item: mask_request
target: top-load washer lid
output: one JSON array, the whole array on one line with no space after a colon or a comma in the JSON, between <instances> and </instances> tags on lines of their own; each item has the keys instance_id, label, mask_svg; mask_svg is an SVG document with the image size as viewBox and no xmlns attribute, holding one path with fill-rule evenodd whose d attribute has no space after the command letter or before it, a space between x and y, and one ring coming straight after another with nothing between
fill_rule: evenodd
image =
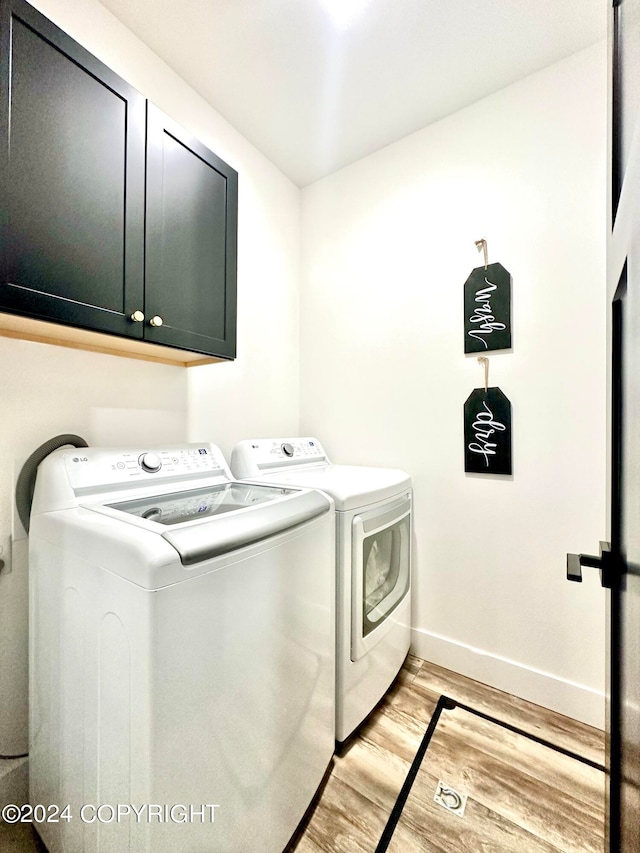
<instances>
[{"instance_id":1,"label":"top-load washer lid","mask_svg":"<svg viewBox=\"0 0 640 853\"><path fill-rule=\"evenodd\" d=\"M145 588L156 589L186 579L184 567L189 567L189 577L210 569L209 559L233 560L235 551L261 542L331 511L334 505L326 495L305 488L235 482L218 447L207 443L154 449L106 448L58 449L39 465L31 517L30 541L44 541L65 551L99 562L102 567Z\"/></svg>"},{"instance_id":2,"label":"top-load washer lid","mask_svg":"<svg viewBox=\"0 0 640 853\"><path fill-rule=\"evenodd\" d=\"M182 565L189 566L261 541L323 514L329 509L329 503L320 492L263 485L230 482L192 490L149 496L102 506L85 507L118 518L120 513L125 514L119 518L158 532L178 552ZM170 531L162 530L160 526L170 526Z\"/></svg>"},{"instance_id":3,"label":"top-load washer lid","mask_svg":"<svg viewBox=\"0 0 640 853\"><path fill-rule=\"evenodd\" d=\"M411 476L399 469L331 464L320 442L313 437L281 439L253 439L242 441L234 448L231 459L231 468L234 476L249 478L266 482L321 490L333 498L337 511L348 511L394 497L411 488Z\"/></svg>"}]
</instances>

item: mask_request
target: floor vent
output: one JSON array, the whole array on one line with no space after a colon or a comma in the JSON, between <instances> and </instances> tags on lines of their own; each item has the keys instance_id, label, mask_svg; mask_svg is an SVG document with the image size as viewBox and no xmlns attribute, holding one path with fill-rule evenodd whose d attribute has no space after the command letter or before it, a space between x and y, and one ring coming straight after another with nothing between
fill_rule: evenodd
<instances>
[{"instance_id":1,"label":"floor vent","mask_svg":"<svg viewBox=\"0 0 640 853\"><path fill-rule=\"evenodd\" d=\"M461 794L456 791L440 779L433 800L444 808L460 817L463 817L467 800L467 795Z\"/></svg>"}]
</instances>

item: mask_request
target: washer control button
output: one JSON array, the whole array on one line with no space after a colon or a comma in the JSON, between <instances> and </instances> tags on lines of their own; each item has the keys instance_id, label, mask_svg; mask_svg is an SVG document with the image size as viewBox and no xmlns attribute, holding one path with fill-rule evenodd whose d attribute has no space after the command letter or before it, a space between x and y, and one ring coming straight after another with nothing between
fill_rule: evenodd
<instances>
[{"instance_id":1,"label":"washer control button","mask_svg":"<svg viewBox=\"0 0 640 853\"><path fill-rule=\"evenodd\" d=\"M154 473L160 470L162 466L162 462L158 454L151 452L146 452L141 455L139 459L140 467L147 472Z\"/></svg>"},{"instance_id":2,"label":"washer control button","mask_svg":"<svg viewBox=\"0 0 640 853\"><path fill-rule=\"evenodd\" d=\"M281 448L286 457L293 457L294 453L294 449L292 445L289 443L282 443Z\"/></svg>"}]
</instances>

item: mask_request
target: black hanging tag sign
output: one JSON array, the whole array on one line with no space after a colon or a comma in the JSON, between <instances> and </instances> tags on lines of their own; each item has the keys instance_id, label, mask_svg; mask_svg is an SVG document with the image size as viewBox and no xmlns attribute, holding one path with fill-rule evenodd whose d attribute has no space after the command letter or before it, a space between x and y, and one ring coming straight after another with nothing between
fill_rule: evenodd
<instances>
[{"instance_id":1,"label":"black hanging tag sign","mask_svg":"<svg viewBox=\"0 0 640 853\"><path fill-rule=\"evenodd\" d=\"M486 389L474 389L467 400L464 407L465 472L474 473L501 474L507 475L512 473L511 439L511 404L509 400L497 386Z\"/></svg>"},{"instance_id":2,"label":"black hanging tag sign","mask_svg":"<svg viewBox=\"0 0 640 853\"><path fill-rule=\"evenodd\" d=\"M473 353L507 349L511 347L511 275L500 263L492 263L486 267L482 266L474 269L469 276L464 286L464 321L465 353Z\"/></svg>"}]
</instances>

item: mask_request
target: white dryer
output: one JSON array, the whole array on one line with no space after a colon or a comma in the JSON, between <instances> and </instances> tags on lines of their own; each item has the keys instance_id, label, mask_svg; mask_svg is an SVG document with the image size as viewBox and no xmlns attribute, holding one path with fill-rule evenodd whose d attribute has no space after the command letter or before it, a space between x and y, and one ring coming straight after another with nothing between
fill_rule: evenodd
<instances>
[{"instance_id":1,"label":"white dryer","mask_svg":"<svg viewBox=\"0 0 640 853\"><path fill-rule=\"evenodd\" d=\"M402 470L332 464L317 438L250 439L238 443L232 452L231 467L235 476L260 482L320 489L334 499L336 512L337 631L336 690L336 740L343 742L365 718L383 696L400 669L410 647L411 597L412 489L410 476Z\"/></svg>"},{"instance_id":2,"label":"white dryer","mask_svg":"<svg viewBox=\"0 0 640 853\"><path fill-rule=\"evenodd\" d=\"M334 752L335 641L334 516L332 500L315 490L234 483L220 450L209 443L165 448L157 451L85 448L59 449L42 462L38 472L30 529L30 803L69 807L65 818L37 825L49 851L117 853L281 853L311 801Z\"/></svg>"}]
</instances>

